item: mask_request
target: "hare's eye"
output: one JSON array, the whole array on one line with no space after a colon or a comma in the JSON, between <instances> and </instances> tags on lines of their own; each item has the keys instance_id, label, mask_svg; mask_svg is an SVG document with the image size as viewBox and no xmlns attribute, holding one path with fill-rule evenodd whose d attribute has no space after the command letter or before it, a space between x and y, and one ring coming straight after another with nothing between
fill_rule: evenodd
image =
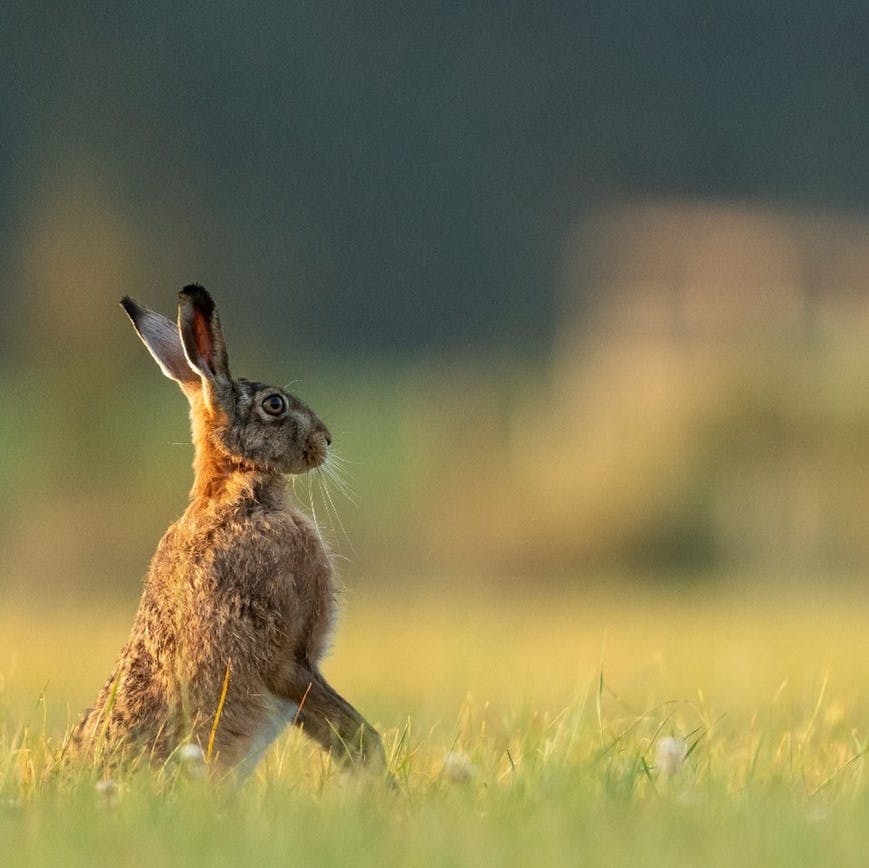
<instances>
[{"instance_id":1,"label":"hare's eye","mask_svg":"<svg viewBox=\"0 0 869 868\"><path fill-rule=\"evenodd\" d=\"M261 406L264 411L268 414L276 417L281 415L287 410L287 403L285 398L279 394L272 394L263 399Z\"/></svg>"}]
</instances>

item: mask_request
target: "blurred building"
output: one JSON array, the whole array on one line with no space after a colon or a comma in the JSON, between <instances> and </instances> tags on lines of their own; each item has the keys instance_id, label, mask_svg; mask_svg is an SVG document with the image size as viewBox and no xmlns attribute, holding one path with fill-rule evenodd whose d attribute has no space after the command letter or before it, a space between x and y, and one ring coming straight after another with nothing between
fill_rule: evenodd
<instances>
[{"instance_id":1,"label":"blurred building","mask_svg":"<svg viewBox=\"0 0 869 868\"><path fill-rule=\"evenodd\" d=\"M566 246L562 284L562 313L549 377L516 409L510 434L505 488L460 519L470 549L484 547L524 567L632 564L647 569L754 567L768 574L833 569L851 572L869 561L869 530L863 520L869 505L869 221L847 214L797 212L752 204L669 200L618 204L588 215Z\"/></svg>"},{"instance_id":2,"label":"blurred building","mask_svg":"<svg viewBox=\"0 0 869 868\"><path fill-rule=\"evenodd\" d=\"M743 202L717 203L700 200L667 200L622 204L602 209L584 218L567 252L562 290L566 309L576 317L572 327L586 336L653 335L674 339L811 335L821 328L869 327L869 219L835 212L802 212ZM562 337L572 344L571 327L562 330Z\"/></svg>"}]
</instances>

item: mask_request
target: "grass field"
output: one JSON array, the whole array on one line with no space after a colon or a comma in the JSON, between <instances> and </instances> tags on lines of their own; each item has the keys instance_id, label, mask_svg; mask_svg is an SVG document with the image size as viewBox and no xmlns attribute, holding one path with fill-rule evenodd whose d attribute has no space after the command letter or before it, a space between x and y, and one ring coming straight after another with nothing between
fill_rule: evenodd
<instances>
[{"instance_id":1,"label":"grass field","mask_svg":"<svg viewBox=\"0 0 869 868\"><path fill-rule=\"evenodd\" d=\"M327 675L385 734L394 782L340 772L296 732L287 733L241 791L214 784L178 764L99 787L91 772L52 776L51 761L71 716L93 698L125 636L133 612L119 608L40 609L11 606L0 617L0 865L608 865L862 865L869 847L869 796L864 776L869 714L869 610L857 596L787 597L751 591L714 594L654 588L642 594L622 586L585 595L542 587L534 597L479 591L469 597L453 589L422 595L395 583L393 592L378 596L358 587L348 594Z\"/></svg>"}]
</instances>

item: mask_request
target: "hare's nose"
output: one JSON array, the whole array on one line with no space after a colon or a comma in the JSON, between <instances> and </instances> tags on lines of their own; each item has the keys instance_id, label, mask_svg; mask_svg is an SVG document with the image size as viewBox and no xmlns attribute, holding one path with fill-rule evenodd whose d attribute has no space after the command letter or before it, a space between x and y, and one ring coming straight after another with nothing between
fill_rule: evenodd
<instances>
[{"instance_id":1,"label":"hare's nose","mask_svg":"<svg viewBox=\"0 0 869 868\"><path fill-rule=\"evenodd\" d=\"M331 434L329 430L326 426L321 423L320 429L325 439L327 446L331 446L332 440Z\"/></svg>"}]
</instances>

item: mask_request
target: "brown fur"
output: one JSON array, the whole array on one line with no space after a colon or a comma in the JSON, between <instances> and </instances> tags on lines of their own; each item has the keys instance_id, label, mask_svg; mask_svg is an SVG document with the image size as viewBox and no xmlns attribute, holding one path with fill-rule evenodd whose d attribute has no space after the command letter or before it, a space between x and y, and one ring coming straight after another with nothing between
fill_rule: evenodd
<instances>
[{"instance_id":1,"label":"brown fur","mask_svg":"<svg viewBox=\"0 0 869 868\"><path fill-rule=\"evenodd\" d=\"M162 760L187 741L200 745L215 766L249 771L286 721L299 725L322 746L344 759L384 764L379 734L326 683L319 671L335 616L335 582L328 552L311 520L288 502L285 474L308 471L324 461L331 436L321 421L302 403L279 388L230 377L223 336L214 303L204 288L191 285L180 293L178 325L124 298L123 304L144 342L166 375L177 381L190 402L194 449L194 483L187 511L167 530L153 557L131 635L94 706L86 711L72 738L74 747L105 762L145 755ZM265 409L269 398L287 408L275 417Z\"/></svg>"}]
</instances>

